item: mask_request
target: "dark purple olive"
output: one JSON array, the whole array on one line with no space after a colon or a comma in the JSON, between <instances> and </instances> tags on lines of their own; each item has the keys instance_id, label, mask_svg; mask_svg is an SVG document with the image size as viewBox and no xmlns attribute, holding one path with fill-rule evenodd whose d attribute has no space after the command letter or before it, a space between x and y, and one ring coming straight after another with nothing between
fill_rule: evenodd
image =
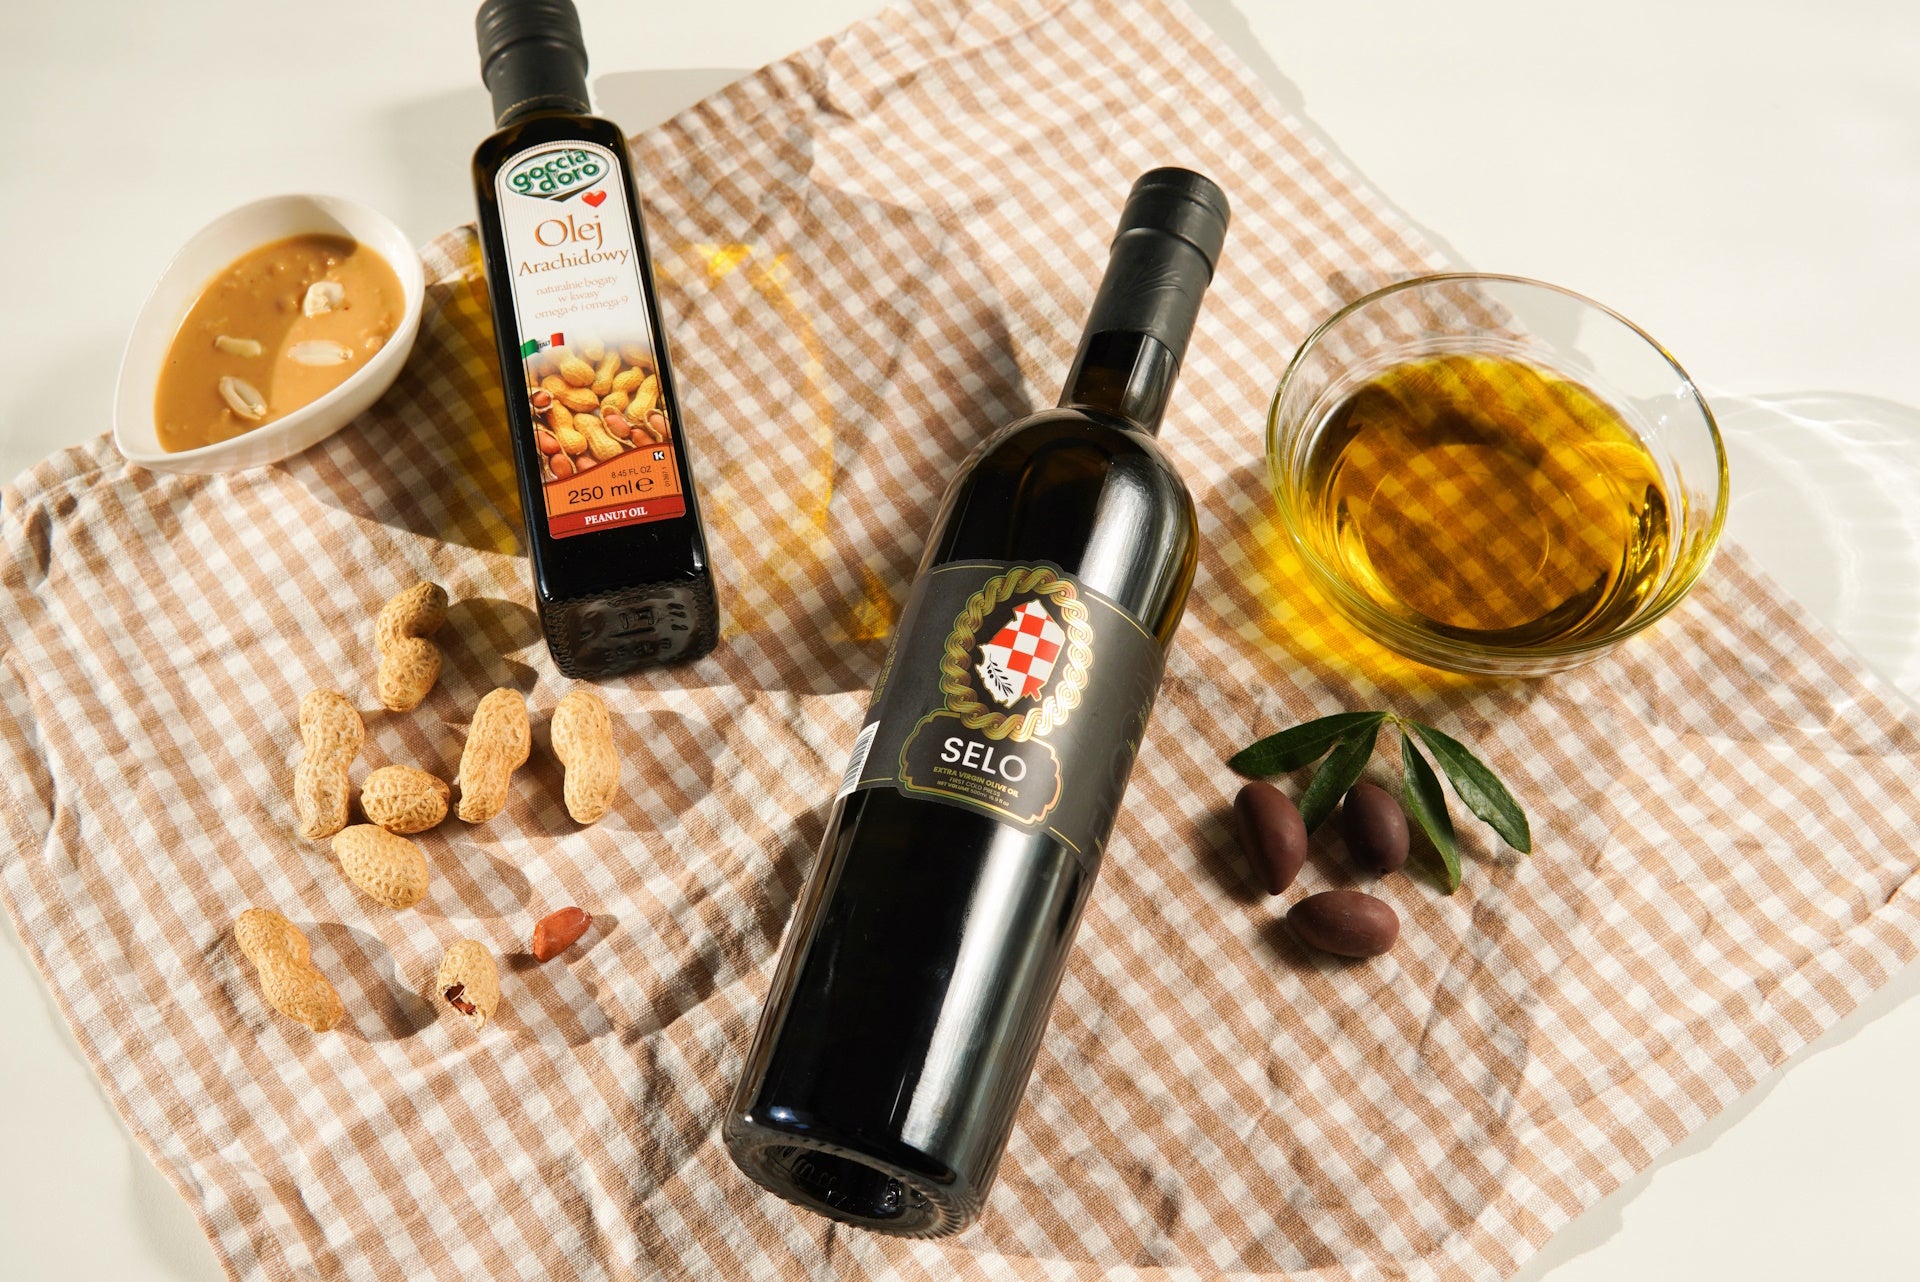
<instances>
[{"instance_id":1,"label":"dark purple olive","mask_svg":"<svg viewBox=\"0 0 1920 1282\"><path fill-rule=\"evenodd\" d=\"M1409 832L1406 818L1396 799L1384 789L1365 782L1356 784L1346 795L1342 807L1343 832L1352 861L1361 871L1383 876L1401 869L1407 861L1409 850Z\"/></svg>"},{"instance_id":2,"label":"dark purple olive","mask_svg":"<svg viewBox=\"0 0 1920 1282\"><path fill-rule=\"evenodd\" d=\"M1268 894L1279 894L1291 885L1304 863L1308 841L1305 825L1294 803L1276 787L1263 781L1244 785L1236 796L1234 808L1241 843L1248 859Z\"/></svg>"},{"instance_id":3,"label":"dark purple olive","mask_svg":"<svg viewBox=\"0 0 1920 1282\"><path fill-rule=\"evenodd\" d=\"M1362 892L1351 890L1330 890L1311 895L1292 905L1286 919L1302 942L1320 951L1352 958L1368 958L1386 953L1396 941L1399 928L1398 916L1387 902Z\"/></svg>"}]
</instances>

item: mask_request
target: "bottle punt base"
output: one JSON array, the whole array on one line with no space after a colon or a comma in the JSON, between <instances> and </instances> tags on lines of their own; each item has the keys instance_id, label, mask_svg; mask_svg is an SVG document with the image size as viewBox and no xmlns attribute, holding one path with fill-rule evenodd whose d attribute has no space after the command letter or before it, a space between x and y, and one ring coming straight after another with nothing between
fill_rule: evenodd
<instances>
[{"instance_id":1,"label":"bottle punt base","mask_svg":"<svg viewBox=\"0 0 1920 1282\"><path fill-rule=\"evenodd\" d=\"M903 1169L818 1139L729 1137L729 1150L736 1164L762 1188L794 1204L837 1221L892 1236L919 1238L945 1237L965 1230L978 1216L980 1207Z\"/></svg>"},{"instance_id":2,"label":"bottle punt base","mask_svg":"<svg viewBox=\"0 0 1920 1282\"><path fill-rule=\"evenodd\" d=\"M710 652L718 641L719 612L710 581L639 584L607 595L542 604L541 619L550 653L562 674L575 679L600 679L655 664L689 661Z\"/></svg>"}]
</instances>

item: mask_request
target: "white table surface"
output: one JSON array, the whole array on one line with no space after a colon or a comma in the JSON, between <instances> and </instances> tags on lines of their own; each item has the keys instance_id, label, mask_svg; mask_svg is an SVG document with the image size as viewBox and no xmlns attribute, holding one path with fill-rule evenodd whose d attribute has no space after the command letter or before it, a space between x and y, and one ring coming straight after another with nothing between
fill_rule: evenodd
<instances>
[{"instance_id":1,"label":"white table surface","mask_svg":"<svg viewBox=\"0 0 1920 1282\"><path fill-rule=\"evenodd\" d=\"M1920 6L1893 2L1543 4L1530 0L1326 4L1320 0L1200 0L1197 9L1284 102L1316 125L1361 173L1467 266L1542 277L1588 293L1638 321L1673 351L1722 406L1736 482L1732 535L1883 672L1920 696L1920 516L1920 373ZM466 162L491 122L475 66L469 0L334 0L326 6L204 0L186 6L65 0L0 11L8 74L0 80L0 238L6 261L0 475L106 428L118 349L145 291L173 250L213 214L283 189L339 192L388 211L419 241L471 215ZM1919 970L1912 969L1722 1116L1563 1231L1519 1276L1534 1282L1744 1278L1748 1282L1920 1275L1905 1225L1920 1193ZM0 930L0 1277L211 1280L221 1273L187 1209L108 1106L9 926ZM649 70L600 82L601 108L631 130L651 125L727 81L868 13L874 0L708 0L682 5L582 3L596 74Z\"/></svg>"}]
</instances>

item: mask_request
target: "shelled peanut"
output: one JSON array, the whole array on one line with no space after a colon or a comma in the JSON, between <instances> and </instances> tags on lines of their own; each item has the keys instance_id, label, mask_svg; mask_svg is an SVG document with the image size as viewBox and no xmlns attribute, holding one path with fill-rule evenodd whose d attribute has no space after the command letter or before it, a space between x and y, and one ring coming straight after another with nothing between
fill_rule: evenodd
<instances>
[{"instance_id":1,"label":"shelled peanut","mask_svg":"<svg viewBox=\"0 0 1920 1282\"><path fill-rule=\"evenodd\" d=\"M536 424L536 442L543 462L543 480L563 480L617 458L629 450L666 441L672 435L651 353L643 345L622 344L617 347L590 339L536 353L526 360L527 392Z\"/></svg>"},{"instance_id":2,"label":"shelled peanut","mask_svg":"<svg viewBox=\"0 0 1920 1282\"><path fill-rule=\"evenodd\" d=\"M592 925L593 916L577 906L568 906L549 914L536 923L530 942L530 953L538 962L545 962L565 951L580 939Z\"/></svg>"}]
</instances>

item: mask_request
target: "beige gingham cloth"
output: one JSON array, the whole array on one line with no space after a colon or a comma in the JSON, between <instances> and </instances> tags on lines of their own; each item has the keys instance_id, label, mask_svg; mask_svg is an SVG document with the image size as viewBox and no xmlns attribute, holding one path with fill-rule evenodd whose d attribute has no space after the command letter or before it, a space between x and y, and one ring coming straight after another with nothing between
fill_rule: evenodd
<instances>
[{"instance_id":1,"label":"beige gingham cloth","mask_svg":"<svg viewBox=\"0 0 1920 1282\"><path fill-rule=\"evenodd\" d=\"M359 424L286 464L205 480L129 469L103 438L52 457L5 491L0 765L5 904L110 1097L238 1278L788 1277L1494 1279L1852 1008L1915 952L1920 721L1729 548L1685 608L1605 661L1553 680L1483 685L1399 667L1323 613L1274 527L1260 463L1264 403L1294 343L1339 301L1435 262L1432 251L1273 101L1191 13L1167 3L933 1L872 19L727 88L635 142L729 627L711 658L607 683L627 796L591 830L568 821L543 725L564 690L536 635L474 240L458 230L429 247L430 311L402 382ZM982 1222L954 1240L912 1243L833 1226L757 1190L730 1166L715 1131L939 494L986 432L1056 395L1131 179L1168 162L1214 175L1233 197L1236 218L1162 437L1197 497L1204 551L1189 612L1000 1177ZM1466 884L1450 899L1408 876L1381 884L1404 926L1391 955L1356 965L1308 956L1252 885L1229 835L1227 755L1258 735L1320 713L1391 703L1482 747L1530 810L1538 851L1519 861L1465 823ZM529 694L537 746L500 819L425 834L433 886L416 910L376 908L292 830L296 705L310 688L339 688L366 710L369 738L354 775L393 761L452 775L472 707L499 683ZM316 1037L266 1008L230 931L246 905L274 907L302 926L350 1012L342 1030ZM419 576L450 589L445 675L417 713L385 714L371 697L373 613ZM504 959L501 1015L479 1035L428 1000L435 962L456 937L483 939ZM586 945L542 966L524 955L533 920L571 902L597 914ZM1330 832L1291 898L1343 880Z\"/></svg>"}]
</instances>

